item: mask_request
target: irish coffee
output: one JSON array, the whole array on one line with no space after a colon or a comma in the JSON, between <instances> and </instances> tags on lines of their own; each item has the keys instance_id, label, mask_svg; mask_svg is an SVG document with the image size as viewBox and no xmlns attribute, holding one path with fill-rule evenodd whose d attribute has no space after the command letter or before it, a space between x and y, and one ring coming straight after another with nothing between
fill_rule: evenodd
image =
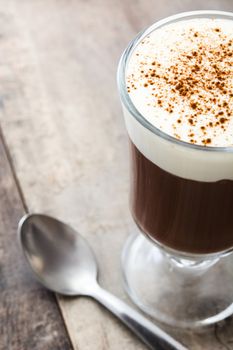
<instances>
[{"instance_id":1,"label":"irish coffee","mask_svg":"<svg viewBox=\"0 0 233 350\"><path fill-rule=\"evenodd\" d=\"M233 288L232 279L233 249L233 13L217 11L193 11L172 16L159 21L139 34L128 46L122 56L118 70L118 86L122 103L126 126L130 141L131 165L131 194L130 198L132 215L142 234L134 234L127 239L122 256L122 263L126 290L134 302L146 313L164 323L178 327L194 327L213 324L233 314Z\"/></svg>"},{"instance_id":2,"label":"irish coffee","mask_svg":"<svg viewBox=\"0 0 233 350\"><path fill-rule=\"evenodd\" d=\"M126 84L131 106L124 111L127 128L131 142L132 164L131 205L133 217L142 231L161 244L182 252L204 254L227 250L233 246L233 21L225 19L203 18L181 20L164 26L146 34L134 49L129 59L126 69Z\"/></svg>"}]
</instances>

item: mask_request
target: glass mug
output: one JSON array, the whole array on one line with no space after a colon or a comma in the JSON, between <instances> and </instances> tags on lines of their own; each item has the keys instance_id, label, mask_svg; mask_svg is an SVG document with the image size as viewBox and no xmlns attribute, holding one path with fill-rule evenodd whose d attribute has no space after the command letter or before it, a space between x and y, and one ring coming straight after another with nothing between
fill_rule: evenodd
<instances>
[{"instance_id":1,"label":"glass mug","mask_svg":"<svg viewBox=\"0 0 233 350\"><path fill-rule=\"evenodd\" d=\"M167 324L182 327L193 327L211 324L223 319L233 313L233 257L231 253L233 246L233 147L206 147L181 141L163 132L148 122L135 107L127 91L126 80L126 69L131 55L138 43L151 32L168 24L186 19L207 18L219 18L233 20L233 13L217 11L193 11L169 17L156 23L138 35L129 45L121 57L118 69L118 85L126 126L130 141L131 167L131 180L130 201L132 216L142 234L134 234L128 238L123 251L122 263L126 290L134 302L149 315Z\"/></svg>"}]
</instances>

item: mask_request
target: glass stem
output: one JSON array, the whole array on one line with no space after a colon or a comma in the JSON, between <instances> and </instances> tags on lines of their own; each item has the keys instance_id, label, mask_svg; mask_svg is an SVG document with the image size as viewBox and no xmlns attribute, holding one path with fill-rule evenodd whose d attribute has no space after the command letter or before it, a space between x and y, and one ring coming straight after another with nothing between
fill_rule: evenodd
<instances>
[{"instance_id":1,"label":"glass stem","mask_svg":"<svg viewBox=\"0 0 233 350\"><path fill-rule=\"evenodd\" d=\"M178 272L182 274L191 274L194 276L198 276L203 274L219 261L220 258L215 256L207 259L205 258L189 258L177 256L166 253L164 253L169 264L171 270L174 270L174 272Z\"/></svg>"}]
</instances>

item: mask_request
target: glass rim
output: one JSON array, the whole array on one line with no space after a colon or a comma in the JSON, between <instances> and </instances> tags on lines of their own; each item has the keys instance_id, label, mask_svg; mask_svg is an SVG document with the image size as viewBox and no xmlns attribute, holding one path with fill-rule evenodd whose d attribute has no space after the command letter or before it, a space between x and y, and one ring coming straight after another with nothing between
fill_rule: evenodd
<instances>
[{"instance_id":1,"label":"glass rim","mask_svg":"<svg viewBox=\"0 0 233 350\"><path fill-rule=\"evenodd\" d=\"M186 147L195 150L209 152L224 152L233 153L233 146L222 147L220 146L205 146L192 144L188 142L180 140L162 131L158 128L149 122L138 110L135 106L131 99L127 90L125 75L127 66L130 57L132 53L136 47L142 39L153 31L167 24L179 21L185 18L209 18L213 17L218 18L223 18L233 20L233 12L222 11L218 10L199 10L197 11L192 11L184 12L169 16L160 20L138 33L134 39L130 42L124 51L120 59L118 67L117 76L117 83L120 96L121 100L123 104L133 117L144 127L157 136L170 142L176 145Z\"/></svg>"}]
</instances>

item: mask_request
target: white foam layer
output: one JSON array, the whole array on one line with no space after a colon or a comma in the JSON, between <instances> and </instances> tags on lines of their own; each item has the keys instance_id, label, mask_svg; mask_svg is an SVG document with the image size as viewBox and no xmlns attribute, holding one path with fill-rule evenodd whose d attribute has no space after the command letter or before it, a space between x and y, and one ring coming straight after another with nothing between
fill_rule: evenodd
<instances>
[{"instance_id":1,"label":"white foam layer","mask_svg":"<svg viewBox=\"0 0 233 350\"><path fill-rule=\"evenodd\" d=\"M205 150L199 150L186 147L171 142L156 135L139 123L124 106L123 108L126 125L130 138L135 145L143 155L159 167L168 172L180 177L197 181L212 182L227 179L233 180L233 153L225 152L208 152Z\"/></svg>"},{"instance_id":2,"label":"white foam layer","mask_svg":"<svg viewBox=\"0 0 233 350\"><path fill-rule=\"evenodd\" d=\"M233 179L233 152L209 151L205 149L213 146L224 147L233 145L233 126L232 103L233 73L232 69L233 65L231 54L232 50L231 43L233 39L233 20L201 18L181 21L167 25L155 31L143 39L143 43L137 46L130 58L127 70L127 82L129 89L129 94L135 106L144 117L152 124L169 135L187 142L198 144L204 146L200 149L186 147L181 144L174 143L158 136L143 126L124 107L124 113L128 132L131 139L138 149L149 159L163 169L178 176L199 181L216 181L226 179ZM178 73L175 78L180 77L180 71L183 79L187 78L186 74L197 64L196 55L192 56L189 52L195 53L200 45L213 51L210 61L206 55L200 62L200 51L197 55L200 67L193 73L194 79L198 78L202 83L196 86L198 91L190 95L188 90L186 96L172 81L175 75L169 77L170 72L168 69L177 65ZM211 82L215 73L214 63L211 58L227 43L227 57L217 63L216 72L225 70L226 74L220 75L220 83L224 82L224 87L219 89L216 79L211 89L199 90ZM224 122L220 124L220 118L225 118ZM158 100L162 100L162 105L158 104ZM187 55L191 57L187 62ZM185 62L180 61L182 56ZM211 98L217 99L214 103Z\"/></svg>"},{"instance_id":3,"label":"white foam layer","mask_svg":"<svg viewBox=\"0 0 233 350\"><path fill-rule=\"evenodd\" d=\"M195 144L222 147L233 146L233 21L221 19L214 19L203 18L182 21L170 24L155 31L142 40L131 55L127 68L127 82L130 98L140 113L152 124L164 132L178 139Z\"/></svg>"}]
</instances>

